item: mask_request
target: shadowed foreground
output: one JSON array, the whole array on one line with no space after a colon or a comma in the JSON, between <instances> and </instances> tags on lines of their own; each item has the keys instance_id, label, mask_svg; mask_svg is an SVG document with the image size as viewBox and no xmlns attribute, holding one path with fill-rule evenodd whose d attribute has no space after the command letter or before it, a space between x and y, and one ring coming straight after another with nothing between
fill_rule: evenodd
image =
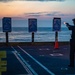
<instances>
[{"instance_id":1,"label":"shadowed foreground","mask_svg":"<svg viewBox=\"0 0 75 75\"><path fill-rule=\"evenodd\" d=\"M7 61L6 70L7 71L1 72L1 75L75 75L75 68L70 68L68 67L69 61L69 50L70 48L69 43L59 43L60 47L59 45L59 49L54 49L54 43L48 44L49 43L36 44L34 45L33 43L28 45L29 44L20 44L20 43L13 46L9 45L10 46L3 46L3 43L1 47L0 45L0 51L5 51L6 53L7 54L5 59L2 58L2 62L3 60Z\"/></svg>"}]
</instances>

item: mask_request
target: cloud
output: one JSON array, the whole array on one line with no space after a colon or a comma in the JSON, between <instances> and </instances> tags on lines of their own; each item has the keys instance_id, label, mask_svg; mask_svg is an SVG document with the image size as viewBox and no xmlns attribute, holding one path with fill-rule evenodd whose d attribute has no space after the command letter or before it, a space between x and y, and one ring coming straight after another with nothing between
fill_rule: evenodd
<instances>
[{"instance_id":1,"label":"cloud","mask_svg":"<svg viewBox=\"0 0 75 75\"><path fill-rule=\"evenodd\" d=\"M23 15L32 16L37 17L41 16L43 12L38 12L36 13L26 13Z\"/></svg>"},{"instance_id":2,"label":"cloud","mask_svg":"<svg viewBox=\"0 0 75 75\"><path fill-rule=\"evenodd\" d=\"M19 1L17 0L0 0L0 2L6 3L8 2L15 1Z\"/></svg>"},{"instance_id":3,"label":"cloud","mask_svg":"<svg viewBox=\"0 0 75 75\"><path fill-rule=\"evenodd\" d=\"M66 1L64 0L24 0L27 1Z\"/></svg>"},{"instance_id":4,"label":"cloud","mask_svg":"<svg viewBox=\"0 0 75 75\"><path fill-rule=\"evenodd\" d=\"M0 0L0 2L5 2L16 1L38 1L42 2L47 1L60 1L61 2L66 0Z\"/></svg>"},{"instance_id":5,"label":"cloud","mask_svg":"<svg viewBox=\"0 0 75 75\"><path fill-rule=\"evenodd\" d=\"M50 12L52 13L47 13L46 16L64 16L67 15L59 12Z\"/></svg>"},{"instance_id":6,"label":"cloud","mask_svg":"<svg viewBox=\"0 0 75 75\"><path fill-rule=\"evenodd\" d=\"M68 14L64 14L60 12L55 11L57 12L43 12L31 13L24 13L24 15L29 16L35 17L46 16L64 16Z\"/></svg>"},{"instance_id":7,"label":"cloud","mask_svg":"<svg viewBox=\"0 0 75 75\"><path fill-rule=\"evenodd\" d=\"M13 1L15 0L0 0L0 2L8 2Z\"/></svg>"}]
</instances>

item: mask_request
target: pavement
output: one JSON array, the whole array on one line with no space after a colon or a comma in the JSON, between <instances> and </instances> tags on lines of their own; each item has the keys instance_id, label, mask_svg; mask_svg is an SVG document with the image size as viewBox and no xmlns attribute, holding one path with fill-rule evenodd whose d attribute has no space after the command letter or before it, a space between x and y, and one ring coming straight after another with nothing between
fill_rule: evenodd
<instances>
[{"instance_id":1,"label":"pavement","mask_svg":"<svg viewBox=\"0 0 75 75\"><path fill-rule=\"evenodd\" d=\"M70 49L69 45L63 45L59 46L59 48L58 49L54 49L54 46L50 45L33 46L32 45L24 46L20 45L22 46L1 46L0 48L0 52L3 52L1 51L6 52L1 54L0 53L0 70L1 68L0 73L0 75L75 75L75 67L73 68L68 67L69 61L69 49ZM4 61L6 62L3 62L3 65L1 62Z\"/></svg>"}]
</instances>

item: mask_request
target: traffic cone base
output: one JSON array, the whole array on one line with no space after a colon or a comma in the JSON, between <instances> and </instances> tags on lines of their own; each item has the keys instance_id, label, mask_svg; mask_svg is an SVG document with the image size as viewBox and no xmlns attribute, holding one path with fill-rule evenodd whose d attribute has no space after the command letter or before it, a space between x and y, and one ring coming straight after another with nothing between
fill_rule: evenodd
<instances>
[{"instance_id":1,"label":"traffic cone base","mask_svg":"<svg viewBox=\"0 0 75 75\"><path fill-rule=\"evenodd\" d=\"M59 47L58 41L55 41L55 44L54 49L58 49Z\"/></svg>"}]
</instances>

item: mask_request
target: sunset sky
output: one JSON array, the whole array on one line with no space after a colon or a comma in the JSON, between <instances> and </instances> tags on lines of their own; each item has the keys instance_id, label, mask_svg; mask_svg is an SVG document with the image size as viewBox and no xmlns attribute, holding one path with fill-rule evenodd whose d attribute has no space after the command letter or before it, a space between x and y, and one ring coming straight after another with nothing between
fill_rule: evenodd
<instances>
[{"instance_id":1,"label":"sunset sky","mask_svg":"<svg viewBox=\"0 0 75 75\"><path fill-rule=\"evenodd\" d=\"M62 25L64 21L69 22L71 25L72 21L72 18L75 18L75 0L31 0L33 1L29 0L0 0L0 27L1 25L1 19L4 17L12 17L14 26L19 25L19 27L21 23L23 23L22 26L24 26L27 22L28 18L37 18L38 20L38 24L41 24L38 26L42 25L40 26L46 26L46 23L48 27L51 23L54 17L61 17L62 21Z\"/></svg>"}]
</instances>

